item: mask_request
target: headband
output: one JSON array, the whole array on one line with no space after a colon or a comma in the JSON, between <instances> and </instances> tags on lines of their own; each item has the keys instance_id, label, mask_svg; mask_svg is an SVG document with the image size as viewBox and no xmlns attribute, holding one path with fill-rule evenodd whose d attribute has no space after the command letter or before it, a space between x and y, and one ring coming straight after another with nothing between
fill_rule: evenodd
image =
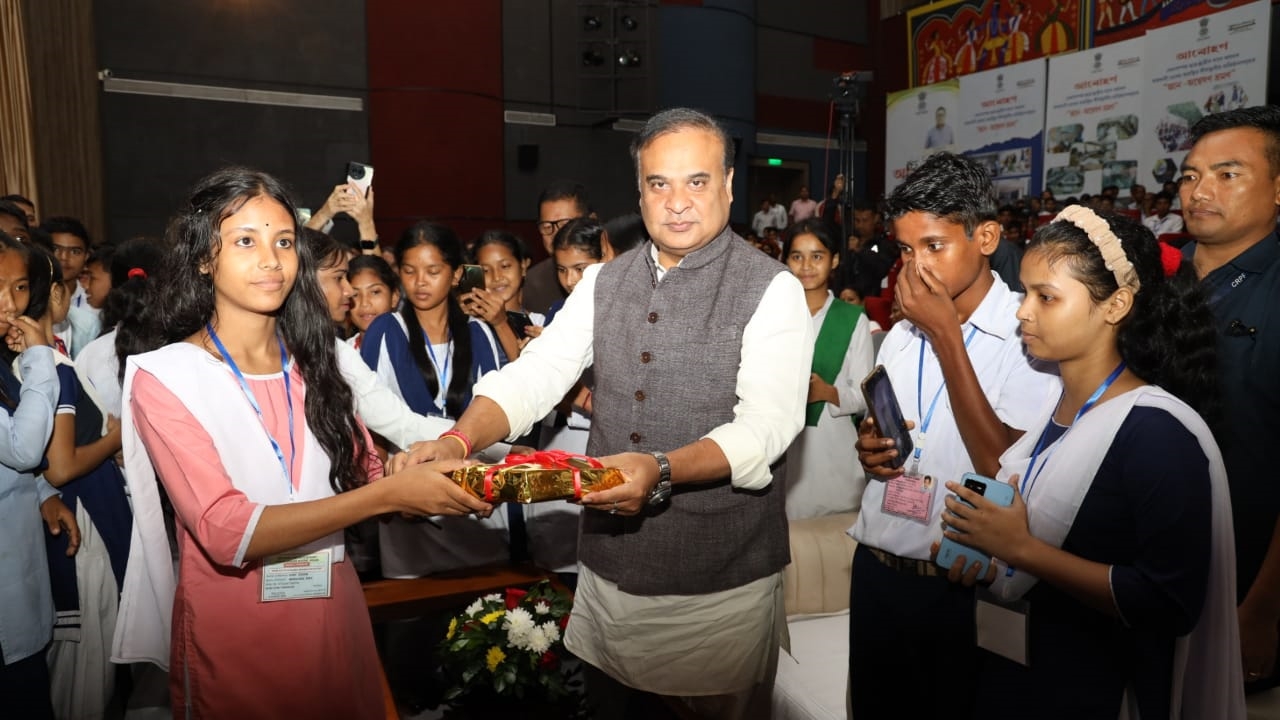
<instances>
[{"instance_id":1,"label":"headband","mask_svg":"<svg viewBox=\"0 0 1280 720\"><path fill-rule=\"evenodd\" d=\"M127 274L128 279L138 278L145 279L147 278L147 273L143 268L134 267L129 270Z\"/></svg>"},{"instance_id":2,"label":"headband","mask_svg":"<svg viewBox=\"0 0 1280 720\"><path fill-rule=\"evenodd\" d=\"M1099 250L1103 258L1106 269L1112 272L1119 287L1129 287L1135 294L1140 290L1140 283L1136 270L1125 254L1121 241L1111 230L1108 223L1088 208L1080 205L1071 205L1062 210L1054 219L1055 222L1064 220L1085 231L1089 239Z\"/></svg>"}]
</instances>

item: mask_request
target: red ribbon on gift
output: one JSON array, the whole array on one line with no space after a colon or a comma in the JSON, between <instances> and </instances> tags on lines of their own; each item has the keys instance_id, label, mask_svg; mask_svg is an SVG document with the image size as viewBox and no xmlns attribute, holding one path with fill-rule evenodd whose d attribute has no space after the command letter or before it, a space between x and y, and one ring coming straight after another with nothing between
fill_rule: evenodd
<instances>
[{"instance_id":1,"label":"red ribbon on gift","mask_svg":"<svg viewBox=\"0 0 1280 720\"><path fill-rule=\"evenodd\" d=\"M579 466L568 461L573 460L582 461L591 468L603 468L602 464L593 457L557 450L545 450L523 455L519 454L508 454L503 463L490 467L484 474L484 500L492 501L493 476L499 471L522 465L534 465L550 469L566 469L572 471L575 499L580 499L582 495L581 470Z\"/></svg>"}]
</instances>

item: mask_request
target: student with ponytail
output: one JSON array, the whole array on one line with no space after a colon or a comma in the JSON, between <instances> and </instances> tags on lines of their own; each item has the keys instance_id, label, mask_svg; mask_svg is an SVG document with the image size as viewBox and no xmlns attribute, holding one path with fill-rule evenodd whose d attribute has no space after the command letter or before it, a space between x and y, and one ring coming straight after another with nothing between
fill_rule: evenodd
<instances>
[{"instance_id":1,"label":"student with ponytail","mask_svg":"<svg viewBox=\"0 0 1280 720\"><path fill-rule=\"evenodd\" d=\"M1241 661L1235 609L1234 545L1226 475L1219 450L1204 420L1215 414L1214 337L1206 304L1185 274L1166 278L1156 238L1137 222L1071 205L1034 235L1022 260L1021 279L1028 292L1018 312L1024 345L1035 358L1058 362L1064 391L1044 408L1037 423L1001 457L998 479L1016 487L1011 507L998 506L951 477L946 486L959 497L946 498L945 536L996 557L985 580L992 583L990 599L978 598L978 645L995 650L981 655L975 716L986 718L1113 718L1120 716L1151 718L1244 718ZM950 569L951 580L973 584L977 567L959 558Z\"/></svg>"},{"instance_id":2,"label":"student with ponytail","mask_svg":"<svg viewBox=\"0 0 1280 720\"><path fill-rule=\"evenodd\" d=\"M199 181L185 209L171 221L161 278L148 289L149 315L133 336L135 353L128 353L123 392L124 453L134 504L135 524L112 656L116 662L151 662L168 669L175 717L309 717L384 718L377 654L359 581L344 553L342 529L364 519L388 513L435 514L489 513L491 507L472 498L443 474L459 465L439 463L377 479L382 470L354 413L353 396L335 357L336 340L317 277L317 259L297 249L296 213L280 182L262 173L232 166ZM162 518L157 475L174 510L178 551L176 577Z\"/></svg>"}]
</instances>

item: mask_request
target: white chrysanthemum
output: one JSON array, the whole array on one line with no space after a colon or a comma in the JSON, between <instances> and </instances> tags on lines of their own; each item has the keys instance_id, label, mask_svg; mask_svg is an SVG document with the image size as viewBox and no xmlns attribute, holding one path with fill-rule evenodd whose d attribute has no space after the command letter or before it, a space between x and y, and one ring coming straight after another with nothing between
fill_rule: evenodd
<instances>
[{"instance_id":1,"label":"white chrysanthemum","mask_svg":"<svg viewBox=\"0 0 1280 720\"><path fill-rule=\"evenodd\" d=\"M483 596L482 600L489 602L503 602L504 599L502 595L498 593L493 593Z\"/></svg>"},{"instance_id":2,"label":"white chrysanthemum","mask_svg":"<svg viewBox=\"0 0 1280 720\"><path fill-rule=\"evenodd\" d=\"M530 642L530 635L536 626L532 616L526 609L517 607L511 610L506 614L503 625L506 630L509 644L528 651Z\"/></svg>"},{"instance_id":3,"label":"white chrysanthemum","mask_svg":"<svg viewBox=\"0 0 1280 720\"><path fill-rule=\"evenodd\" d=\"M483 608L483 603L481 599L477 599L464 610L467 615L475 615L481 612Z\"/></svg>"},{"instance_id":4,"label":"white chrysanthemum","mask_svg":"<svg viewBox=\"0 0 1280 720\"><path fill-rule=\"evenodd\" d=\"M540 655L546 652L551 646L553 640L549 638L545 630L545 626L536 626L529 632L528 650Z\"/></svg>"},{"instance_id":5,"label":"white chrysanthemum","mask_svg":"<svg viewBox=\"0 0 1280 720\"><path fill-rule=\"evenodd\" d=\"M560 630L558 624L554 621L549 621L541 624L539 627L544 635L547 637L549 643L554 643L560 639Z\"/></svg>"},{"instance_id":6,"label":"white chrysanthemum","mask_svg":"<svg viewBox=\"0 0 1280 720\"><path fill-rule=\"evenodd\" d=\"M535 614L540 615L545 615L551 611L550 607L548 603L544 601L538 601L534 607Z\"/></svg>"}]
</instances>

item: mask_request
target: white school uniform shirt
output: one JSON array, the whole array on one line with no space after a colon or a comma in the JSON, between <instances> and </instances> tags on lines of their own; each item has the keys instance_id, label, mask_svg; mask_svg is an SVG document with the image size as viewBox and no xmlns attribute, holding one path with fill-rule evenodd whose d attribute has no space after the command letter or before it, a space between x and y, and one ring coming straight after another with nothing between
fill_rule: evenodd
<instances>
[{"instance_id":1,"label":"white school uniform shirt","mask_svg":"<svg viewBox=\"0 0 1280 720\"><path fill-rule=\"evenodd\" d=\"M867 480L858 460L856 447L857 428L852 419L854 415L865 414L867 406L859 385L875 365L869 317L864 313L859 316L844 355L843 363L833 382L839 400L837 404L825 403L816 426L803 428L786 453L786 513L790 521L858 510ZM829 292L824 305L812 319L815 338L819 334L833 303L840 302Z\"/></svg>"},{"instance_id":2,"label":"white school uniform shirt","mask_svg":"<svg viewBox=\"0 0 1280 720\"><path fill-rule=\"evenodd\" d=\"M930 543L941 540L940 514L944 508L945 481L957 481L975 468L960 434L937 356L921 330L905 319L894 326L883 342L877 360L886 368L905 418L916 423L910 433L914 444L919 442L922 418L935 394L942 387L921 456L918 475L930 475L938 480L927 524L883 513L882 508L886 483L869 477L858 519L848 533L859 542L903 557L928 560ZM967 352L984 394L999 419L1009 427L1024 431L1032 427L1042 406L1062 390L1054 365L1032 360L1024 350L1015 316L1023 295L1013 292L992 272L995 282L960 331L965 338L976 328ZM917 388L921 341L924 340L923 377L920 386L923 398ZM911 468L912 458L908 456L905 469Z\"/></svg>"}]
</instances>

